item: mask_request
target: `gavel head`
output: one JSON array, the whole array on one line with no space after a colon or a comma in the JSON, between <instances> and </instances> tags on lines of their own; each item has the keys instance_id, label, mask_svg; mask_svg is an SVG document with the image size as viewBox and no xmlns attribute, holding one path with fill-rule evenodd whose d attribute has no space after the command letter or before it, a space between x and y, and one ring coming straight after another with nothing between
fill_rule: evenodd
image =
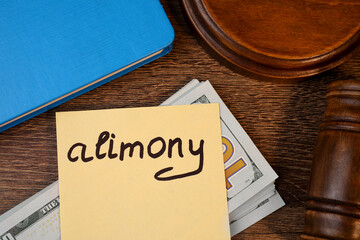
<instances>
[{"instance_id":1,"label":"gavel head","mask_svg":"<svg viewBox=\"0 0 360 240\"><path fill-rule=\"evenodd\" d=\"M302 239L360 239L360 81L354 80L342 81L334 82L328 85L327 100L327 106L320 129L314 154L312 173L305 215L305 229Z\"/></svg>"}]
</instances>

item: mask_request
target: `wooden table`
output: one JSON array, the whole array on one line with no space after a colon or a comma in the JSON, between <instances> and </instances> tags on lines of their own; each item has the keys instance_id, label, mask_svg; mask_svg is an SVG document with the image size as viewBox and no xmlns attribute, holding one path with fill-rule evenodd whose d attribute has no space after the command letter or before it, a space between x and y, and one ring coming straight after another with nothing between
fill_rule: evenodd
<instances>
[{"instance_id":1,"label":"wooden table","mask_svg":"<svg viewBox=\"0 0 360 240\"><path fill-rule=\"evenodd\" d=\"M335 80L356 78L360 80L360 54L356 54L351 60L335 69L305 81L283 84L267 82L249 78L232 71L214 59L201 47L188 26L178 0L161 1L176 32L174 48L170 54L96 89L10 129L0 133L0 215L58 179L57 170L55 112L62 111L103 109L150 106L157 106L192 79L209 80L226 104L279 176L275 185L286 203L284 207L237 235L232 239L299 239L304 225L304 206L310 175L313 151L325 106L325 93L326 85Z\"/></svg>"}]
</instances>

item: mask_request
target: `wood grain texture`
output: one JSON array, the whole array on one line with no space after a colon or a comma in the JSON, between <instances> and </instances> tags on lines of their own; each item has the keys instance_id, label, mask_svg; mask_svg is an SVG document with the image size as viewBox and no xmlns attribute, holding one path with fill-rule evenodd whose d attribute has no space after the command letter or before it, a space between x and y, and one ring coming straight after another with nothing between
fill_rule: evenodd
<instances>
[{"instance_id":1,"label":"wood grain texture","mask_svg":"<svg viewBox=\"0 0 360 240\"><path fill-rule=\"evenodd\" d=\"M291 1L281 0L276 1L246 0L242 1L234 0L182 0L188 17L199 36L212 50L218 54L223 61L227 61L237 67L264 77L289 81L289 79L302 79L333 68L347 60L351 55L354 49L360 46L360 3L356 0L295 0Z\"/></svg>"},{"instance_id":2,"label":"wood grain texture","mask_svg":"<svg viewBox=\"0 0 360 240\"><path fill-rule=\"evenodd\" d=\"M0 214L10 209L57 179L55 112L62 111L104 109L149 106L156 106L173 94L193 78L201 80L210 80L217 92L279 176L276 186L287 205L231 239L238 239L299 239L304 228L304 220L305 202L310 176L313 152L326 104L325 99L326 85L334 80L349 79L360 79L360 54L356 55L346 63L335 69L305 81L295 83L279 84L252 79L241 75L221 65L200 46L187 24L179 0L163 0L162 3L176 32L173 52L128 74L10 129L0 133Z\"/></svg>"}]
</instances>

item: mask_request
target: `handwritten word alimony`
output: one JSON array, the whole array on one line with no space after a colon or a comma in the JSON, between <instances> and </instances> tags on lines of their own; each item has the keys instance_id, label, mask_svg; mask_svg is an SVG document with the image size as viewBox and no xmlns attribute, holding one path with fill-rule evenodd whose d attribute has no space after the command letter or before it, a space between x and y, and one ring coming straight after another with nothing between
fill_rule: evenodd
<instances>
[{"instance_id":1,"label":"handwritten word alimony","mask_svg":"<svg viewBox=\"0 0 360 240\"><path fill-rule=\"evenodd\" d=\"M95 153L92 155L87 152L87 145L80 142L73 144L69 149L67 153L67 157L70 162L77 162L80 158L83 163L92 162L95 158L100 160L106 158L113 159L117 158L121 161L125 161L126 150L128 150L128 157L131 158L135 157L134 154L136 148L138 154L135 156L143 160L145 153L149 157L155 159L160 157L166 154L168 158L172 159L174 150L177 146L177 155L182 158L184 157L183 151L183 147L185 144L182 139L178 137L165 141L165 139L159 136L152 139L147 143L145 144L139 141L129 142L123 142L117 143L117 148L119 151L114 150L114 146L117 140L115 134L107 131L104 131L100 133L95 146ZM202 171L204 162L204 146L205 142L202 138L197 146L196 150L192 139L188 139L188 150L191 155L195 156L199 156L199 163L197 169L189 172L179 174L163 176L164 174L173 170L173 167L167 167L156 172L154 178L159 181L167 181L191 176L199 174Z\"/></svg>"}]
</instances>

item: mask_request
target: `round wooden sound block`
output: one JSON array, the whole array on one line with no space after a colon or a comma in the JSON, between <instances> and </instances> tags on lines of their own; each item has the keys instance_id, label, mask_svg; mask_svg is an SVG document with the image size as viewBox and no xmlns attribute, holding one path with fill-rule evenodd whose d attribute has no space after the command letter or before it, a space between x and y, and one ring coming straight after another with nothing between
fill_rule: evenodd
<instances>
[{"instance_id":1,"label":"round wooden sound block","mask_svg":"<svg viewBox=\"0 0 360 240\"><path fill-rule=\"evenodd\" d=\"M256 74L272 78L298 79L308 77L325 71L335 67L347 60L360 44L360 0L279 0L275 1L253 0L182 0L186 12L192 24L203 40L222 57L236 66Z\"/></svg>"}]
</instances>

